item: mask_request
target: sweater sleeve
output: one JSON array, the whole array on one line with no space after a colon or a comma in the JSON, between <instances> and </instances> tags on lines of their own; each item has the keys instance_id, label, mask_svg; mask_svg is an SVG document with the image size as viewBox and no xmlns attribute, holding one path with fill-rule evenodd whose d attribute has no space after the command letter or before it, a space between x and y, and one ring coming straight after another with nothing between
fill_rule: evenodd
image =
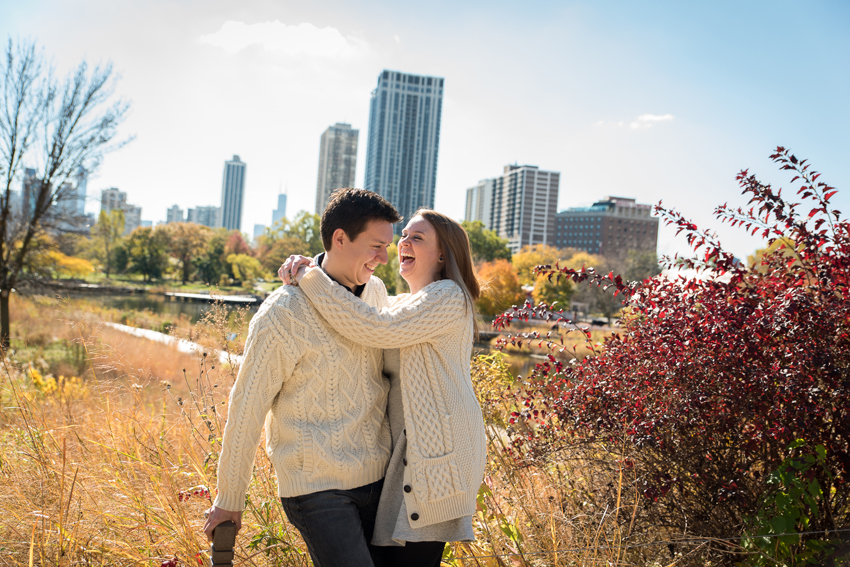
<instances>
[{"instance_id":1,"label":"sweater sleeve","mask_svg":"<svg viewBox=\"0 0 850 567\"><path fill-rule=\"evenodd\" d=\"M332 327L356 343L381 348L401 348L425 342L444 333L458 322L464 320L470 307L466 303L465 296L456 283L450 280L444 280L430 285L418 293L407 295L393 302L389 308L381 309L371 307L334 282L320 269L310 269L302 279L299 285L313 305Z\"/></svg>"},{"instance_id":2,"label":"sweater sleeve","mask_svg":"<svg viewBox=\"0 0 850 567\"><path fill-rule=\"evenodd\" d=\"M228 416L224 431L221 453L218 466L218 492L214 504L218 508L230 511L243 511L245 495L253 473L253 466L266 416L283 384L292 374L297 358L295 347L284 333L279 331L273 310L260 315L250 326L242 364L230 395L228 406Z\"/></svg>"}]
</instances>

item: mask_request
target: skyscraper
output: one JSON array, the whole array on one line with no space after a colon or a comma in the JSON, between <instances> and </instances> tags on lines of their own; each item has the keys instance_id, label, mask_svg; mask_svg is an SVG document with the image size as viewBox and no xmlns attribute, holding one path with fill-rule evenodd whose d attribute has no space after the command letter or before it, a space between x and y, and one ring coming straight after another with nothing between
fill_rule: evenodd
<instances>
[{"instance_id":1,"label":"skyscraper","mask_svg":"<svg viewBox=\"0 0 850 567\"><path fill-rule=\"evenodd\" d=\"M241 230L241 223L245 183L246 164L240 160L238 155L234 155L232 160L225 162L222 185L221 208L221 226L229 230Z\"/></svg>"},{"instance_id":2,"label":"skyscraper","mask_svg":"<svg viewBox=\"0 0 850 567\"><path fill-rule=\"evenodd\" d=\"M481 221L486 229L491 229L492 211L492 204L494 181L493 179L480 180L476 186L467 189L465 221Z\"/></svg>"},{"instance_id":3,"label":"skyscraper","mask_svg":"<svg viewBox=\"0 0 850 567\"><path fill-rule=\"evenodd\" d=\"M354 186L355 180L357 149L358 145L359 131L344 123L336 123L335 125L328 127L321 137L316 198L316 214L321 215L329 200L330 194L337 189Z\"/></svg>"},{"instance_id":4,"label":"skyscraper","mask_svg":"<svg viewBox=\"0 0 850 567\"><path fill-rule=\"evenodd\" d=\"M384 70L378 78L378 84L371 97L366 170L364 188L378 193L391 202L405 218L409 219L419 207L433 207L436 178L444 78L415 75ZM401 223L395 229L401 231Z\"/></svg>"},{"instance_id":5,"label":"skyscraper","mask_svg":"<svg viewBox=\"0 0 850 567\"><path fill-rule=\"evenodd\" d=\"M201 207L189 208L187 211L187 215L186 222L193 223L213 228L217 228L221 227L221 208L213 206L199 206Z\"/></svg>"},{"instance_id":6,"label":"skyscraper","mask_svg":"<svg viewBox=\"0 0 850 567\"><path fill-rule=\"evenodd\" d=\"M286 218L287 193L282 193L278 195L278 204L277 209L273 210L273 216L272 223L271 227L274 228L280 220Z\"/></svg>"},{"instance_id":7,"label":"skyscraper","mask_svg":"<svg viewBox=\"0 0 850 567\"><path fill-rule=\"evenodd\" d=\"M179 223L184 222L184 214L183 210L179 206L175 204L171 208L167 209L166 223Z\"/></svg>"},{"instance_id":8,"label":"skyscraper","mask_svg":"<svg viewBox=\"0 0 850 567\"><path fill-rule=\"evenodd\" d=\"M538 170L538 166L526 166L509 165L504 168L503 175L494 179L481 181L477 186L467 190L467 220L481 220L487 228L508 240L508 246L512 253L518 252L523 246L538 244L554 245L555 237L555 217L557 210L560 172Z\"/></svg>"}]
</instances>

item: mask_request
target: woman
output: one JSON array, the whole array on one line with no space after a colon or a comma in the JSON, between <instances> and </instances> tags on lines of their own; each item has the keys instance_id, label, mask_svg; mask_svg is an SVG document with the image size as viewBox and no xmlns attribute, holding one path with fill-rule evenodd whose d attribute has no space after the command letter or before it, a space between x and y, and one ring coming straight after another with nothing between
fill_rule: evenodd
<instances>
[{"instance_id":1,"label":"woman","mask_svg":"<svg viewBox=\"0 0 850 567\"><path fill-rule=\"evenodd\" d=\"M405 227L398 245L400 272L412 291L391 299L389 309L373 309L330 279L320 268L307 266L309 259L293 256L281 270L284 275L292 268L296 282L330 325L353 340L385 349L384 371L391 383L388 405L393 441L393 452L385 478L372 544L383 547L375 565L439 566L445 542L474 540L471 517L475 510L477 492L483 478L486 455L486 441L481 411L470 378L471 348L476 330L474 303L480 291L473 269L468 237L460 225L443 214L421 208Z\"/></svg>"}]
</instances>

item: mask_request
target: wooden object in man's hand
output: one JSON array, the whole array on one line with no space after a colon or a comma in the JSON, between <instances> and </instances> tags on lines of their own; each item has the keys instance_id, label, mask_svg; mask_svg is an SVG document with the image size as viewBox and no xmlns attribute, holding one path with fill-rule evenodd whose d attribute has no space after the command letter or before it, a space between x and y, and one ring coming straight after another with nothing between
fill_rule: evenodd
<instances>
[{"instance_id":1,"label":"wooden object in man's hand","mask_svg":"<svg viewBox=\"0 0 850 567\"><path fill-rule=\"evenodd\" d=\"M215 527L213 531L213 541L210 549L211 557L211 567L232 567L232 563L234 554L233 550L235 543L236 531L236 524L231 521L225 521Z\"/></svg>"}]
</instances>

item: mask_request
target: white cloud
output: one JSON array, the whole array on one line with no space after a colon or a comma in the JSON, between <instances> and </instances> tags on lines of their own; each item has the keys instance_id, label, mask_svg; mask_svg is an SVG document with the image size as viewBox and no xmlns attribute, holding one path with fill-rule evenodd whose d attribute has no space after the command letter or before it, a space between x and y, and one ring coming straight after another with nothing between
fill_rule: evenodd
<instances>
[{"instance_id":1,"label":"white cloud","mask_svg":"<svg viewBox=\"0 0 850 567\"><path fill-rule=\"evenodd\" d=\"M223 49L231 54L236 53L252 45L258 45L269 51L279 52L291 57L303 56L336 59L348 59L356 56L366 48L365 42L352 37L346 38L334 27L319 28L309 23L302 23L298 25L287 25L277 20L270 22L264 22L252 24L236 21L226 21L219 31L199 37L200 41Z\"/></svg>"},{"instance_id":2,"label":"white cloud","mask_svg":"<svg viewBox=\"0 0 850 567\"><path fill-rule=\"evenodd\" d=\"M632 129L650 128L657 123L673 121L675 117L671 114L658 115L652 114L642 114L632 121L628 123L624 121L599 121L594 124L597 126L606 126L623 127L627 126Z\"/></svg>"}]
</instances>

